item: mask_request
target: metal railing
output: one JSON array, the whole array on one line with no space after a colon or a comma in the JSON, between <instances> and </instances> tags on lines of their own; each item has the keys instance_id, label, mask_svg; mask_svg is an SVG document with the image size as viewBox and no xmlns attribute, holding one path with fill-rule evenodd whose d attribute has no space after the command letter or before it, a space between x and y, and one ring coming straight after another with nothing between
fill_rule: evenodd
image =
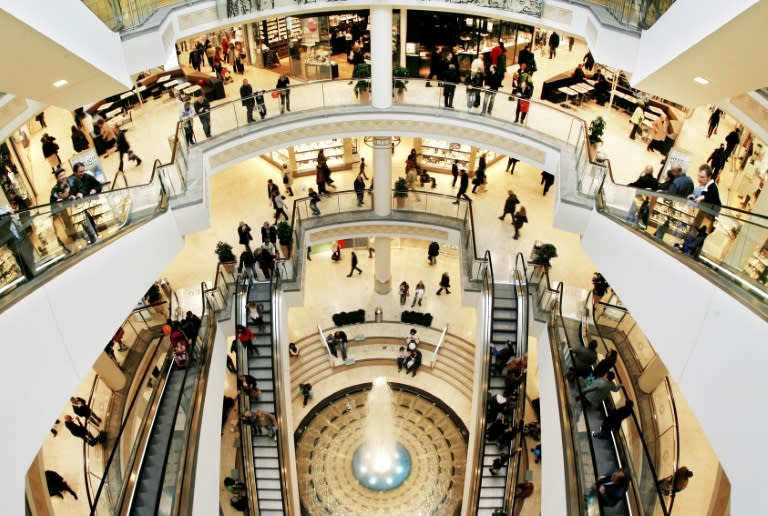
<instances>
[{"instance_id":1,"label":"metal railing","mask_svg":"<svg viewBox=\"0 0 768 516\"><path fill-rule=\"evenodd\" d=\"M490 350L493 310L494 278L490 252L486 251L485 256L487 265L481 269L482 286L482 306L481 317L483 330L479 340L483 349L483 362L479 364L480 370L479 378L475 384L479 389L476 398L473 402L473 406L477 408L477 421L475 425L476 431L471 433L470 450L474 451L473 456L467 458L468 464L473 464L469 494L469 498L466 502L468 507L476 513L479 509L480 499L479 495L482 477L486 423L486 411L490 373L490 361L491 355Z\"/></svg>"},{"instance_id":2,"label":"metal railing","mask_svg":"<svg viewBox=\"0 0 768 516\"><path fill-rule=\"evenodd\" d=\"M671 6L676 0L567 0L571 3L588 6L597 14L600 21L609 25L612 21L600 15L599 9L605 9L621 27L644 30L650 28Z\"/></svg>"},{"instance_id":3,"label":"metal railing","mask_svg":"<svg viewBox=\"0 0 768 516\"><path fill-rule=\"evenodd\" d=\"M432 355L430 362L430 367L433 367L437 360L438 354L442 346L447 332L448 326L446 325L442 332L439 340Z\"/></svg>"},{"instance_id":4,"label":"metal railing","mask_svg":"<svg viewBox=\"0 0 768 516\"><path fill-rule=\"evenodd\" d=\"M291 496L288 479L289 473L289 467L286 463L286 458L290 456L289 448L292 444L292 435L286 430L291 427L283 409L290 403L290 384L284 387L282 373L282 356L280 346L282 334L281 329L282 325L281 318L282 309L281 304L281 278L275 274L271 284L270 297L272 325L271 339L272 343L272 358L273 362L272 373L272 379L274 387L276 416L278 423L278 430L276 431L278 460L280 467L280 477L282 510L286 513L286 507Z\"/></svg>"}]
</instances>

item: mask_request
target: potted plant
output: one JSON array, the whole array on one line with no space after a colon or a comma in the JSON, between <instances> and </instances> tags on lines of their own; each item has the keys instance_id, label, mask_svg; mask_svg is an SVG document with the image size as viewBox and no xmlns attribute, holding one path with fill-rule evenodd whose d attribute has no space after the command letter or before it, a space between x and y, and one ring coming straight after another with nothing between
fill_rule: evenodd
<instances>
[{"instance_id":1,"label":"potted plant","mask_svg":"<svg viewBox=\"0 0 768 516\"><path fill-rule=\"evenodd\" d=\"M369 96L370 86L371 66L366 63L360 63L354 67L352 78L358 80L355 84L354 89L355 97L360 99L362 103L363 101L367 101Z\"/></svg>"},{"instance_id":2,"label":"potted plant","mask_svg":"<svg viewBox=\"0 0 768 516\"><path fill-rule=\"evenodd\" d=\"M234 268L237 260L233 252L232 246L225 242L219 241L216 246L215 252L218 257L219 263L223 264L227 270L231 272Z\"/></svg>"},{"instance_id":3,"label":"potted plant","mask_svg":"<svg viewBox=\"0 0 768 516\"><path fill-rule=\"evenodd\" d=\"M532 260L534 266L534 273L540 273L544 270L548 270L551 266L551 259L557 257L557 251L555 246L551 244L543 244L535 250L536 252Z\"/></svg>"},{"instance_id":4,"label":"potted plant","mask_svg":"<svg viewBox=\"0 0 768 516\"><path fill-rule=\"evenodd\" d=\"M405 67L399 66L395 66L392 71L393 81L393 95L397 100L402 100L403 94L407 89L406 84L407 86L408 81L403 79L409 77L409 70Z\"/></svg>"},{"instance_id":5,"label":"potted plant","mask_svg":"<svg viewBox=\"0 0 768 516\"><path fill-rule=\"evenodd\" d=\"M590 123L589 130L590 155L591 159L594 159L597 153L599 146L602 142L602 137L606 126L606 122L600 115Z\"/></svg>"},{"instance_id":6,"label":"potted plant","mask_svg":"<svg viewBox=\"0 0 768 516\"><path fill-rule=\"evenodd\" d=\"M396 200L396 204L397 208L403 208L405 204L405 199L408 195L408 189L406 179L401 177L396 180L394 187L394 196Z\"/></svg>"},{"instance_id":7,"label":"potted plant","mask_svg":"<svg viewBox=\"0 0 768 516\"><path fill-rule=\"evenodd\" d=\"M293 238L293 228L288 222L282 221L276 225L278 243L281 247L281 253L284 258L289 258L291 253L291 246Z\"/></svg>"}]
</instances>

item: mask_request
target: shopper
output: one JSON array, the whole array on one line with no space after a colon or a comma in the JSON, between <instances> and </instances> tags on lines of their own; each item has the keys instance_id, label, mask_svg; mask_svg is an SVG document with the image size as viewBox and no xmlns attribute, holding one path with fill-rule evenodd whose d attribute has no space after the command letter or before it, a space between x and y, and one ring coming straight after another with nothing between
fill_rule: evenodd
<instances>
[{"instance_id":1,"label":"shopper","mask_svg":"<svg viewBox=\"0 0 768 516\"><path fill-rule=\"evenodd\" d=\"M502 73L497 70L497 65L493 64L489 67L489 71L485 77L485 88L484 92L482 113L484 114L491 115L493 110L496 93L501 85L502 79ZM497 46L496 48L501 48Z\"/></svg>"},{"instance_id":2,"label":"shopper","mask_svg":"<svg viewBox=\"0 0 768 516\"><path fill-rule=\"evenodd\" d=\"M597 495L602 506L612 507L618 505L625 497L627 492L629 481L627 473L621 469L617 469L600 477L587 495L588 498L592 498Z\"/></svg>"},{"instance_id":3,"label":"shopper","mask_svg":"<svg viewBox=\"0 0 768 516\"><path fill-rule=\"evenodd\" d=\"M288 196L293 197L294 195L292 188L293 180L293 176L289 170L288 165L284 163L282 166L282 180Z\"/></svg>"},{"instance_id":4,"label":"shopper","mask_svg":"<svg viewBox=\"0 0 768 516\"><path fill-rule=\"evenodd\" d=\"M472 73L467 82L467 91L466 95L467 101L467 108L470 113L475 108L480 108L480 95L484 82L484 75L481 67L480 70Z\"/></svg>"},{"instance_id":5,"label":"shopper","mask_svg":"<svg viewBox=\"0 0 768 516\"><path fill-rule=\"evenodd\" d=\"M587 407L593 407L598 408L609 396L611 392L618 392L621 388L620 384L613 383L615 376L612 371L608 371L602 376L598 377L588 386L582 390L583 396L582 400ZM581 397L577 395L577 401Z\"/></svg>"},{"instance_id":6,"label":"shopper","mask_svg":"<svg viewBox=\"0 0 768 516\"><path fill-rule=\"evenodd\" d=\"M476 193L476 189L486 183L486 168L487 166L485 153L479 157L478 166L475 172L475 177L473 181L473 186L472 193ZM480 191L484 191L484 189Z\"/></svg>"},{"instance_id":7,"label":"shopper","mask_svg":"<svg viewBox=\"0 0 768 516\"><path fill-rule=\"evenodd\" d=\"M632 129L629 136L630 140L635 140L636 134L642 134L642 126L644 119L644 104L641 102L639 102L630 118L630 122L632 125Z\"/></svg>"},{"instance_id":8,"label":"shopper","mask_svg":"<svg viewBox=\"0 0 768 516\"><path fill-rule=\"evenodd\" d=\"M58 155L59 146L55 142L55 138L45 133L41 138L43 156L49 163L53 171L57 170L57 169L61 163L61 161Z\"/></svg>"},{"instance_id":9,"label":"shopper","mask_svg":"<svg viewBox=\"0 0 768 516\"><path fill-rule=\"evenodd\" d=\"M256 424L257 435L262 435L262 429L266 427L270 439L276 440L277 420L275 416L271 413L256 409L254 413Z\"/></svg>"},{"instance_id":10,"label":"shopper","mask_svg":"<svg viewBox=\"0 0 768 516\"><path fill-rule=\"evenodd\" d=\"M240 88L240 96L242 100L242 105L245 106L247 115L247 122L251 123L255 121L253 117L253 112L255 101L253 97L253 90L247 79L243 79L242 85Z\"/></svg>"},{"instance_id":11,"label":"shopper","mask_svg":"<svg viewBox=\"0 0 768 516\"><path fill-rule=\"evenodd\" d=\"M342 355L342 360L347 360L348 344L348 337L346 333L341 330L337 330L333 335L334 340L336 345L340 350Z\"/></svg>"},{"instance_id":12,"label":"shopper","mask_svg":"<svg viewBox=\"0 0 768 516\"><path fill-rule=\"evenodd\" d=\"M520 230L524 224L528 222L526 210L524 206L521 206L519 210L514 215L512 224L513 224L515 232L513 238L515 240L519 239L520 234Z\"/></svg>"},{"instance_id":13,"label":"shopper","mask_svg":"<svg viewBox=\"0 0 768 516\"><path fill-rule=\"evenodd\" d=\"M663 152L663 147L667 136L668 126L669 126L666 114L662 113L653 123L651 128L650 141L647 147L647 151L651 152L656 151Z\"/></svg>"},{"instance_id":14,"label":"shopper","mask_svg":"<svg viewBox=\"0 0 768 516\"><path fill-rule=\"evenodd\" d=\"M398 352L396 360L397 367L398 369L398 373L402 371L405 366L407 360L407 356L404 346L400 346Z\"/></svg>"},{"instance_id":15,"label":"shopper","mask_svg":"<svg viewBox=\"0 0 768 516\"><path fill-rule=\"evenodd\" d=\"M73 146L76 153L84 150L88 148L89 144L88 140L83 131L74 125L71 125L71 138Z\"/></svg>"},{"instance_id":16,"label":"shopper","mask_svg":"<svg viewBox=\"0 0 768 516\"><path fill-rule=\"evenodd\" d=\"M694 185L692 179L685 173L680 165L674 165L670 168L669 173L672 179L670 183L666 186L665 193L676 196L686 198L694 192Z\"/></svg>"},{"instance_id":17,"label":"shopper","mask_svg":"<svg viewBox=\"0 0 768 516\"><path fill-rule=\"evenodd\" d=\"M101 425L102 420L99 416L95 414L88 404L86 400L80 397L76 397L72 396L70 400L74 413L85 420L87 420L96 425Z\"/></svg>"},{"instance_id":18,"label":"shopper","mask_svg":"<svg viewBox=\"0 0 768 516\"><path fill-rule=\"evenodd\" d=\"M725 146L726 161L729 159L733 151L736 147L740 141L740 128L737 127L728 134L725 139L726 147Z\"/></svg>"},{"instance_id":19,"label":"shopper","mask_svg":"<svg viewBox=\"0 0 768 516\"><path fill-rule=\"evenodd\" d=\"M309 205L313 215L320 215L321 213L317 205L317 204L321 199L318 193L314 189L310 187L308 190Z\"/></svg>"},{"instance_id":20,"label":"shopper","mask_svg":"<svg viewBox=\"0 0 768 516\"><path fill-rule=\"evenodd\" d=\"M286 110L289 112L291 111L290 106L290 81L288 77L283 72L279 77L276 83L275 89L279 90L280 100L280 113L283 114Z\"/></svg>"},{"instance_id":21,"label":"shopper","mask_svg":"<svg viewBox=\"0 0 768 516\"><path fill-rule=\"evenodd\" d=\"M512 176L513 175L517 164L519 161L518 159L513 157L509 156L505 171L506 172L510 172Z\"/></svg>"},{"instance_id":22,"label":"shopper","mask_svg":"<svg viewBox=\"0 0 768 516\"><path fill-rule=\"evenodd\" d=\"M453 202L453 204L459 204L459 202L462 197L471 203L471 200L466 193L469 183L469 178L466 169L462 169L461 172L459 189L456 196L456 201Z\"/></svg>"},{"instance_id":23,"label":"shopper","mask_svg":"<svg viewBox=\"0 0 768 516\"><path fill-rule=\"evenodd\" d=\"M210 103L206 97L200 92L198 92L194 104L194 110L198 117L203 128L204 133L207 138L211 138L210 109Z\"/></svg>"},{"instance_id":24,"label":"shopper","mask_svg":"<svg viewBox=\"0 0 768 516\"><path fill-rule=\"evenodd\" d=\"M272 198L273 206L275 210L275 223L277 223L281 215L285 218L286 222L289 218L284 208L285 204L284 202L284 198L279 191L274 193Z\"/></svg>"},{"instance_id":25,"label":"shopper","mask_svg":"<svg viewBox=\"0 0 768 516\"><path fill-rule=\"evenodd\" d=\"M78 500L78 496L72 488L71 488L61 475L54 471L46 469L44 473L46 481L46 485L48 490L49 496L55 496L64 499L64 492L69 493L73 496L75 500Z\"/></svg>"},{"instance_id":26,"label":"shopper","mask_svg":"<svg viewBox=\"0 0 768 516\"><path fill-rule=\"evenodd\" d=\"M714 149L712 153L707 160L707 163L711 166L712 170L712 178L717 182L720 171L724 168L727 157L724 144L721 144L718 148Z\"/></svg>"},{"instance_id":27,"label":"shopper","mask_svg":"<svg viewBox=\"0 0 768 516\"><path fill-rule=\"evenodd\" d=\"M614 409L609 409L608 414L603 421L599 432L592 432L592 437L603 440L607 439L611 436L611 432L617 431L621 426L622 421L632 415L634 403L632 400L627 400L624 406Z\"/></svg>"},{"instance_id":28,"label":"shopper","mask_svg":"<svg viewBox=\"0 0 768 516\"><path fill-rule=\"evenodd\" d=\"M352 276L354 271L358 271L358 274L362 274L362 270L358 267L358 259L356 254L353 250L351 253L351 268L349 273L346 277L351 277Z\"/></svg>"},{"instance_id":29,"label":"shopper","mask_svg":"<svg viewBox=\"0 0 768 516\"><path fill-rule=\"evenodd\" d=\"M267 114L267 110L264 98L265 90L258 90L254 96L257 110L259 113L261 120L265 119Z\"/></svg>"},{"instance_id":30,"label":"shopper","mask_svg":"<svg viewBox=\"0 0 768 516\"><path fill-rule=\"evenodd\" d=\"M243 273L247 274L249 281L249 285L252 285L257 278L256 269L255 271L256 260L252 252L247 248L241 253L238 268L238 273L243 274Z\"/></svg>"},{"instance_id":31,"label":"shopper","mask_svg":"<svg viewBox=\"0 0 768 516\"><path fill-rule=\"evenodd\" d=\"M414 378L416 373L422 362L422 352L416 348L415 350L411 351L409 356L405 364L406 374L411 373Z\"/></svg>"},{"instance_id":32,"label":"shopper","mask_svg":"<svg viewBox=\"0 0 768 516\"><path fill-rule=\"evenodd\" d=\"M655 190L657 190L659 186L658 180L654 176L654 168L650 165L646 165L638 179L633 182L629 183L628 186L632 186L636 188Z\"/></svg>"},{"instance_id":33,"label":"shopper","mask_svg":"<svg viewBox=\"0 0 768 516\"><path fill-rule=\"evenodd\" d=\"M399 285L399 289L400 303L401 305L405 305L407 297L408 297L410 288L408 282L404 281Z\"/></svg>"},{"instance_id":34,"label":"shopper","mask_svg":"<svg viewBox=\"0 0 768 516\"><path fill-rule=\"evenodd\" d=\"M598 357L597 352L597 340L591 340L587 346L579 345L571 350L572 367L568 370L567 377L569 381L574 381L578 377L587 378L592 372L592 365L596 362Z\"/></svg>"},{"instance_id":35,"label":"shopper","mask_svg":"<svg viewBox=\"0 0 768 516\"><path fill-rule=\"evenodd\" d=\"M239 242L242 245L248 250L251 251L250 242L253 240L251 227L246 223L244 221L240 221L237 230Z\"/></svg>"},{"instance_id":36,"label":"shopper","mask_svg":"<svg viewBox=\"0 0 768 516\"><path fill-rule=\"evenodd\" d=\"M353 187L357 197L357 206L361 208L364 204L365 183L361 172L356 177L353 183Z\"/></svg>"},{"instance_id":37,"label":"shopper","mask_svg":"<svg viewBox=\"0 0 768 516\"><path fill-rule=\"evenodd\" d=\"M425 293L425 287L424 282L420 280L417 284L414 291L414 298L411 307L412 309L417 303L420 307Z\"/></svg>"},{"instance_id":38,"label":"shopper","mask_svg":"<svg viewBox=\"0 0 768 516\"><path fill-rule=\"evenodd\" d=\"M490 474L494 476L499 473L500 469L508 464L510 457L507 453L502 453L492 461L492 464L489 469Z\"/></svg>"},{"instance_id":39,"label":"shopper","mask_svg":"<svg viewBox=\"0 0 768 516\"><path fill-rule=\"evenodd\" d=\"M431 266L436 264L436 260L439 255L440 249L439 243L433 240L428 247L428 262Z\"/></svg>"},{"instance_id":40,"label":"shopper","mask_svg":"<svg viewBox=\"0 0 768 516\"><path fill-rule=\"evenodd\" d=\"M499 217L499 220L504 220L508 213L512 219L514 224L514 216L517 206L520 202L516 195L512 190L508 190L508 196L505 202L502 216Z\"/></svg>"},{"instance_id":41,"label":"shopper","mask_svg":"<svg viewBox=\"0 0 768 516\"><path fill-rule=\"evenodd\" d=\"M141 166L142 160L132 151L131 146L125 135L125 131L120 128L118 128L116 132L116 138L117 148L119 155L119 171L123 171L123 157L126 153L128 155L128 159L135 162L136 166Z\"/></svg>"},{"instance_id":42,"label":"shopper","mask_svg":"<svg viewBox=\"0 0 768 516\"><path fill-rule=\"evenodd\" d=\"M522 79L516 92L515 92L518 97L516 109L515 123L524 123L530 108L530 99L533 93L533 87L529 77L526 81Z\"/></svg>"},{"instance_id":43,"label":"shopper","mask_svg":"<svg viewBox=\"0 0 768 516\"><path fill-rule=\"evenodd\" d=\"M541 175L542 178L540 184L543 184L544 186L542 195L545 196L555 181L555 176L548 172L542 170Z\"/></svg>"},{"instance_id":44,"label":"shopper","mask_svg":"<svg viewBox=\"0 0 768 516\"><path fill-rule=\"evenodd\" d=\"M242 391L251 398L258 399L263 392L258 388L257 383L257 379L250 375L239 375L237 384L238 386L238 390Z\"/></svg>"},{"instance_id":45,"label":"shopper","mask_svg":"<svg viewBox=\"0 0 768 516\"><path fill-rule=\"evenodd\" d=\"M549 59L552 59L556 57L556 51L558 47L560 42L560 38L558 34L553 31L549 37Z\"/></svg>"},{"instance_id":46,"label":"shopper","mask_svg":"<svg viewBox=\"0 0 768 516\"><path fill-rule=\"evenodd\" d=\"M261 238L263 244L269 243L276 244L277 240L277 230L275 225L265 221L260 230Z\"/></svg>"},{"instance_id":47,"label":"shopper","mask_svg":"<svg viewBox=\"0 0 768 516\"><path fill-rule=\"evenodd\" d=\"M673 474L659 481L659 486L662 492L666 496L670 496L673 492L677 493L685 489L688 485L689 479L693 477L693 472L685 466L682 466Z\"/></svg>"},{"instance_id":48,"label":"shopper","mask_svg":"<svg viewBox=\"0 0 768 516\"><path fill-rule=\"evenodd\" d=\"M699 168L698 173L698 179L699 187L694 190L694 193L688 196L689 200L694 200L699 203L705 203L718 212L721 206L721 202L718 187L713 178L713 172L710 166L706 164L702 164Z\"/></svg>"},{"instance_id":49,"label":"shopper","mask_svg":"<svg viewBox=\"0 0 768 516\"><path fill-rule=\"evenodd\" d=\"M453 103L456 86L460 79L455 65L449 64L447 68L443 73L441 79L443 82L443 89L444 107L453 109Z\"/></svg>"},{"instance_id":50,"label":"shopper","mask_svg":"<svg viewBox=\"0 0 768 516\"><path fill-rule=\"evenodd\" d=\"M312 389L312 385L309 383L303 383L299 385L300 394L303 398L303 406L306 406L313 395Z\"/></svg>"},{"instance_id":51,"label":"shopper","mask_svg":"<svg viewBox=\"0 0 768 516\"><path fill-rule=\"evenodd\" d=\"M712 113L709 118L708 122L708 126L707 137L709 138L714 132L716 135L716 131L720 121L721 116L723 112L719 108L715 107Z\"/></svg>"},{"instance_id":52,"label":"shopper","mask_svg":"<svg viewBox=\"0 0 768 516\"><path fill-rule=\"evenodd\" d=\"M91 434L83 423L78 419L74 418L69 415L65 415L65 426L74 437L81 439L89 445L94 446L102 440L102 433L98 437Z\"/></svg>"},{"instance_id":53,"label":"shopper","mask_svg":"<svg viewBox=\"0 0 768 516\"><path fill-rule=\"evenodd\" d=\"M195 142L195 137L192 122L195 113L189 101L185 101L180 112L180 119L185 136L185 140L188 145L193 145Z\"/></svg>"},{"instance_id":54,"label":"shopper","mask_svg":"<svg viewBox=\"0 0 768 516\"><path fill-rule=\"evenodd\" d=\"M459 161L458 159L454 159L454 161L452 164L451 169L451 173L453 178L452 182L451 187L455 187L458 177L459 173L459 169L458 165Z\"/></svg>"},{"instance_id":55,"label":"shopper","mask_svg":"<svg viewBox=\"0 0 768 516\"><path fill-rule=\"evenodd\" d=\"M442 290L445 290L447 294L451 293L449 289L450 287L450 280L448 272L444 272L441 277L439 284L440 287L435 295L441 295Z\"/></svg>"}]
</instances>

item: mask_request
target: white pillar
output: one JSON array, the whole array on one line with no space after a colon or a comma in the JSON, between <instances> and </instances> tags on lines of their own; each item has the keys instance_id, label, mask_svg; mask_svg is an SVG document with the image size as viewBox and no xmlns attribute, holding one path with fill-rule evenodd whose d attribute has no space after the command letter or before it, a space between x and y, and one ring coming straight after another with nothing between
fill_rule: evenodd
<instances>
[{"instance_id":1,"label":"white pillar","mask_svg":"<svg viewBox=\"0 0 768 516\"><path fill-rule=\"evenodd\" d=\"M374 243L375 253L375 264L374 287L375 292L379 294L388 294L391 290L391 239L387 237L377 236Z\"/></svg>"},{"instance_id":2,"label":"white pillar","mask_svg":"<svg viewBox=\"0 0 768 516\"><path fill-rule=\"evenodd\" d=\"M381 137L373 136L373 181L374 183L373 196L374 213L379 216L387 216L391 214L392 192L392 158L391 149L392 141L391 137Z\"/></svg>"},{"instance_id":3,"label":"white pillar","mask_svg":"<svg viewBox=\"0 0 768 516\"><path fill-rule=\"evenodd\" d=\"M407 38L406 40L407 28L407 18L408 10L404 8L400 8L400 21L399 25L400 29L400 33L399 64L402 67L406 67L406 46Z\"/></svg>"},{"instance_id":4,"label":"white pillar","mask_svg":"<svg viewBox=\"0 0 768 516\"><path fill-rule=\"evenodd\" d=\"M370 15L371 28L370 32L371 42L372 105L377 108L389 108L392 104L392 58L393 54L392 39L392 9L388 6L375 5L371 6Z\"/></svg>"}]
</instances>

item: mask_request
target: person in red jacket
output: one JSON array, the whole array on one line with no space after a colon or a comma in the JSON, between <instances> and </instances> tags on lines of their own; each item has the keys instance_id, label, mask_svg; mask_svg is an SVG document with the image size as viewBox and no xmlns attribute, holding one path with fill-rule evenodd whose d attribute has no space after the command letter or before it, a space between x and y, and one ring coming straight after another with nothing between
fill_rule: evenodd
<instances>
[{"instance_id":1,"label":"person in red jacket","mask_svg":"<svg viewBox=\"0 0 768 516\"><path fill-rule=\"evenodd\" d=\"M259 354L254 342L253 341L254 335L250 328L246 327L242 325L236 325L236 337L245 348L253 351L257 354Z\"/></svg>"}]
</instances>

